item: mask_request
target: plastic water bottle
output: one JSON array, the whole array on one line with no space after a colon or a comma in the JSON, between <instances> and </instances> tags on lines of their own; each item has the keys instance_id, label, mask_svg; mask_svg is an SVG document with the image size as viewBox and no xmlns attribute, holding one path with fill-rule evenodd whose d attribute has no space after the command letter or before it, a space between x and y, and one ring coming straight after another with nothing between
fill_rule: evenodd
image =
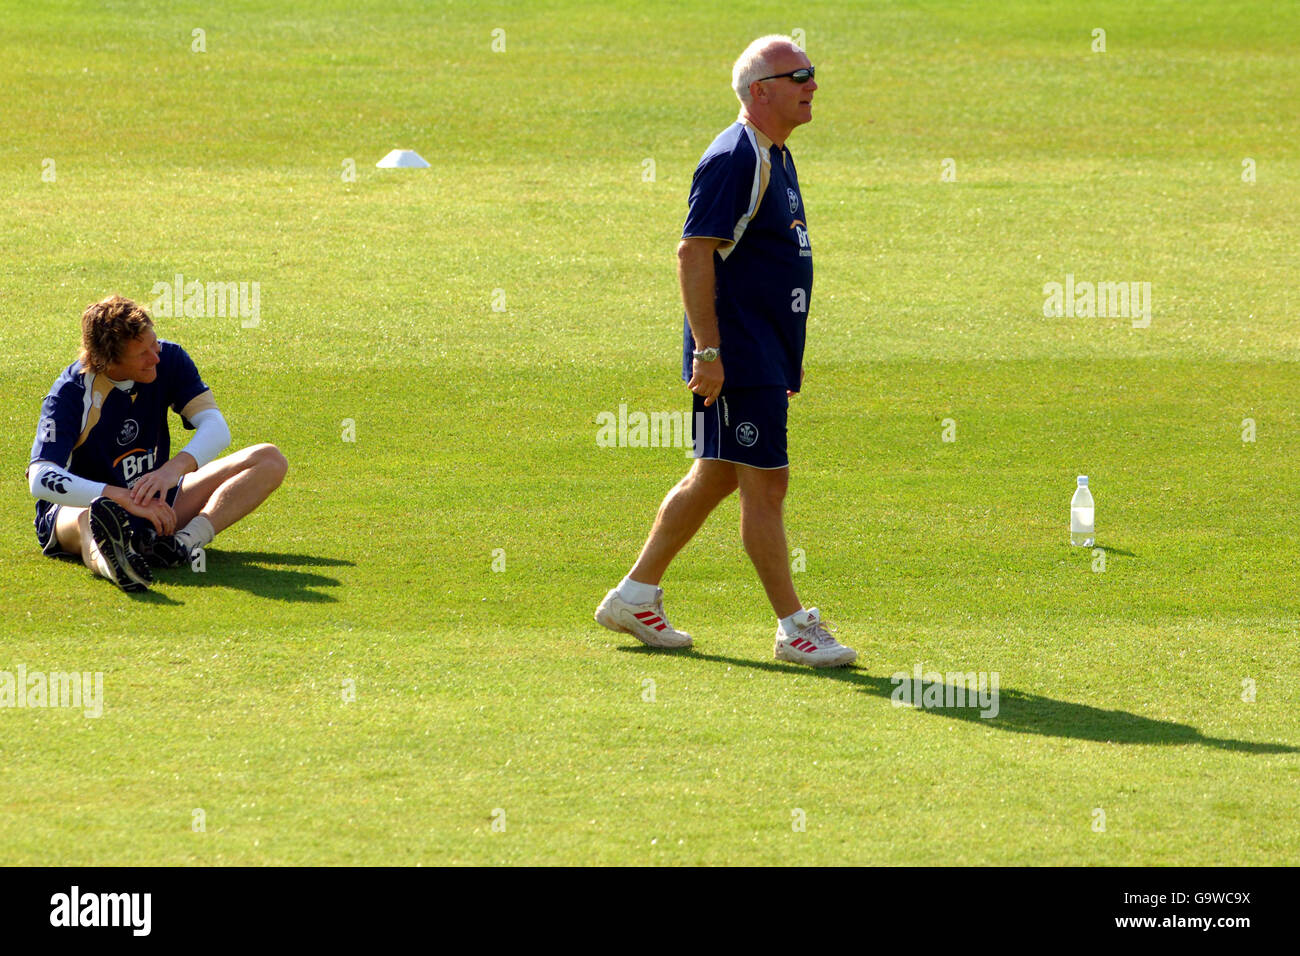
<instances>
[{"instance_id":1,"label":"plastic water bottle","mask_svg":"<svg viewBox=\"0 0 1300 956\"><path fill-rule=\"evenodd\" d=\"M1070 536L1070 544L1074 546L1091 547L1094 543L1094 503L1088 486L1088 477L1080 475L1077 479L1077 488L1071 501Z\"/></svg>"}]
</instances>

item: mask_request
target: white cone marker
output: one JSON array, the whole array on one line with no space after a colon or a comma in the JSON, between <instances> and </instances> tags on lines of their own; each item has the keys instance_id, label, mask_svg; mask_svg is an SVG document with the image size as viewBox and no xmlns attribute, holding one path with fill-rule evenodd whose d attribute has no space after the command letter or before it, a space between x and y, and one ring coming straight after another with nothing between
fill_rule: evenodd
<instances>
[{"instance_id":1,"label":"white cone marker","mask_svg":"<svg viewBox=\"0 0 1300 956\"><path fill-rule=\"evenodd\" d=\"M430 164L412 150L404 150L394 149L376 164L376 168L429 168Z\"/></svg>"}]
</instances>

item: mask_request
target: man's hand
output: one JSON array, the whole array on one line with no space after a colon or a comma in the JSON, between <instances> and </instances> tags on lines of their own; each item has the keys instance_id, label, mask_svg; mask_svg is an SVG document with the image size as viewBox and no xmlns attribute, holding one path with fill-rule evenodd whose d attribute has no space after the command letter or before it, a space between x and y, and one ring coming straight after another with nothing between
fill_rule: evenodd
<instances>
[{"instance_id":1,"label":"man's hand","mask_svg":"<svg viewBox=\"0 0 1300 956\"><path fill-rule=\"evenodd\" d=\"M143 504L153 499L162 499L166 493L176 486L184 475L196 469L197 463L188 453L183 452L153 471L146 474L136 481L130 491L130 499L132 503Z\"/></svg>"},{"instance_id":2,"label":"man's hand","mask_svg":"<svg viewBox=\"0 0 1300 956\"><path fill-rule=\"evenodd\" d=\"M177 520L174 510L163 499L153 498L142 504L133 500L134 489L130 490L116 486L107 486L103 494L118 503L130 514L147 519L153 525L155 532L161 535L172 534L176 531Z\"/></svg>"},{"instance_id":3,"label":"man's hand","mask_svg":"<svg viewBox=\"0 0 1300 956\"><path fill-rule=\"evenodd\" d=\"M803 368L801 368L801 374L800 379L801 389L805 376L805 372ZM787 398L790 398L799 393L787 389Z\"/></svg>"},{"instance_id":4,"label":"man's hand","mask_svg":"<svg viewBox=\"0 0 1300 956\"><path fill-rule=\"evenodd\" d=\"M688 384L689 389L694 393L700 395L705 399L704 403L705 407L711 406L716 400L723 386L724 376L721 358L711 362L706 362L695 359L692 365L692 376Z\"/></svg>"},{"instance_id":5,"label":"man's hand","mask_svg":"<svg viewBox=\"0 0 1300 956\"><path fill-rule=\"evenodd\" d=\"M130 513L148 519L154 527L156 533L166 535L174 534L176 530L177 520L174 510L163 499L152 499L142 506L131 502L124 505L125 509Z\"/></svg>"}]
</instances>

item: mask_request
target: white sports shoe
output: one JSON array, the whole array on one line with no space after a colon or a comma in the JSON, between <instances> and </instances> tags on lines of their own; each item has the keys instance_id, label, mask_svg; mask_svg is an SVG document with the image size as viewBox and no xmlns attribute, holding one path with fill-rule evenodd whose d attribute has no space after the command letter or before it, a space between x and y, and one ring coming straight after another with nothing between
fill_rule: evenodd
<instances>
[{"instance_id":1,"label":"white sports shoe","mask_svg":"<svg viewBox=\"0 0 1300 956\"><path fill-rule=\"evenodd\" d=\"M645 604L631 604L620 598L617 588L610 591L595 612L595 620L605 627L618 632L629 633L649 646L664 648L683 648L692 646L692 639L688 633L675 630L669 624L663 609L663 589L658 587L655 601Z\"/></svg>"},{"instance_id":2,"label":"white sports shoe","mask_svg":"<svg viewBox=\"0 0 1300 956\"><path fill-rule=\"evenodd\" d=\"M839 643L832 635L826 622L821 619L817 608L796 612L794 633L788 633L778 624L774 652L775 659L821 668L845 666L857 659L856 651Z\"/></svg>"}]
</instances>

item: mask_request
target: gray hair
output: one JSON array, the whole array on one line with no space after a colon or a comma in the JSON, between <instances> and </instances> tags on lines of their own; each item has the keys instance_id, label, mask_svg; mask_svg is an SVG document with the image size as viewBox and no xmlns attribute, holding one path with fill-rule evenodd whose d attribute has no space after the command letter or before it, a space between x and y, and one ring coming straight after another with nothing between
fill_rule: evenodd
<instances>
[{"instance_id":1,"label":"gray hair","mask_svg":"<svg viewBox=\"0 0 1300 956\"><path fill-rule=\"evenodd\" d=\"M796 53L804 52L789 35L766 35L755 40L744 50L733 66L732 77L732 87L743 106L752 103L749 89L750 84L770 74L772 67L767 55L776 46L786 46Z\"/></svg>"}]
</instances>

